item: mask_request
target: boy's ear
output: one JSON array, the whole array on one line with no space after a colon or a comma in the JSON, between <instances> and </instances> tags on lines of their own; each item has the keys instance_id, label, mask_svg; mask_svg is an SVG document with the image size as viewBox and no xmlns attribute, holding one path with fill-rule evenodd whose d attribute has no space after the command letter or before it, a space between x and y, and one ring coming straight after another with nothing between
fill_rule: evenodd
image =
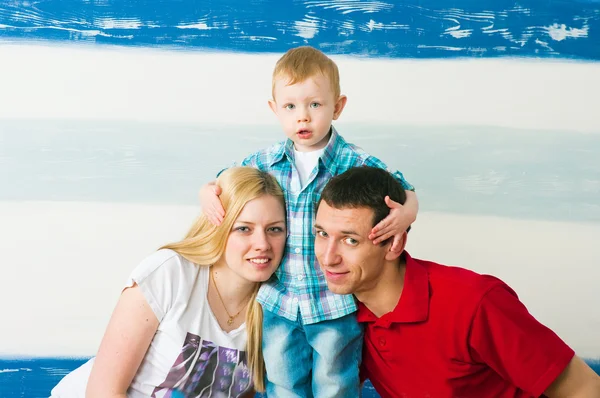
<instances>
[{"instance_id":1,"label":"boy's ear","mask_svg":"<svg viewBox=\"0 0 600 398\"><path fill-rule=\"evenodd\" d=\"M340 95L340 96L336 102L335 105L334 111L333 120L337 120L341 114L345 106L347 101L347 97L344 95Z\"/></svg>"},{"instance_id":2,"label":"boy's ear","mask_svg":"<svg viewBox=\"0 0 600 398\"><path fill-rule=\"evenodd\" d=\"M273 113L277 114L277 106L275 101L274 100L270 100L269 99L268 104L270 108L273 112Z\"/></svg>"}]
</instances>

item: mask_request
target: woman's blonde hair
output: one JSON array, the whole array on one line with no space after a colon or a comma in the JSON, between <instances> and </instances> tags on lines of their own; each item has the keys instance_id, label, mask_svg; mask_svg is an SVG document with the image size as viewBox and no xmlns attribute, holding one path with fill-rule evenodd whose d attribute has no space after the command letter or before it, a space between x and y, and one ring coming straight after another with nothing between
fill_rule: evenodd
<instances>
[{"instance_id":1,"label":"woman's blonde hair","mask_svg":"<svg viewBox=\"0 0 600 398\"><path fill-rule=\"evenodd\" d=\"M267 173L251 167L232 167L221 174L217 179L216 183L223 190L219 197L225 211L223 222L218 226L214 226L203 213L193 225L183 240L163 246L164 249L171 249L195 264L209 266L218 261L224 253L228 237L235 221L246 204L252 200L267 195L279 199L285 212L285 206L283 192L274 177ZM262 322L263 316L262 309L256 298L260 284L257 283L255 290L252 295L246 317L248 366L253 377L254 387L258 392L265 392L265 369L262 351Z\"/></svg>"}]
</instances>

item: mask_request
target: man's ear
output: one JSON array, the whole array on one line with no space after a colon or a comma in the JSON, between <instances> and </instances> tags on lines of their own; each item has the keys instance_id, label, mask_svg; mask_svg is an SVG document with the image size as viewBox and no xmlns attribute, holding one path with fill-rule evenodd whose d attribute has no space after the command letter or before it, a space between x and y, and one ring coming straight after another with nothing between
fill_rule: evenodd
<instances>
[{"instance_id":1,"label":"man's ear","mask_svg":"<svg viewBox=\"0 0 600 398\"><path fill-rule=\"evenodd\" d=\"M347 98L345 95L341 95L338 99L335 104L334 111L333 120L337 120L341 114L347 102Z\"/></svg>"},{"instance_id":2,"label":"man's ear","mask_svg":"<svg viewBox=\"0 0 600 398\"><path fill-rule=\"evenodd\" d=\"M273 113L277 114L277 105L275 101L274 100L270 100L269 99L268 104L270 108L273 112Z\"/></svg>"},{"instance_id":3,"label":"man's ear","mask_svg":"<svg viewBox=\"0 0 600 398\"><path fill-rule=\"evenodd\" d=\"M402 235L400 244L397 251L392 251L391 249L393 245L393 237L391 238L389 244L388 251L385 256L385 259L389 261L393 261L397 259L404 251L406 245L407 237L407 232L405 231Z\"/></svg>"}]
</instances>

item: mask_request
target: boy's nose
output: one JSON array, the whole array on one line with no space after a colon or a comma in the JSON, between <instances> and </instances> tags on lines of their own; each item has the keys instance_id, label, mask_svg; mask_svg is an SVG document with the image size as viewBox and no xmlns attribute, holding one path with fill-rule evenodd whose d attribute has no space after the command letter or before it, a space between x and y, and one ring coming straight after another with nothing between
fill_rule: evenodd
<instances>
[{"instance_id":1,"label":"boy's nose","mask_svg":"<svg viewBox=\"0 0 600 398\"><path fill-rule=\"evenodd\" d=\"M298 113L298 122L303 123L301 122L306 122L310 121L309 114L306 109L300 109Z\"/></svg>"}]
</instances>

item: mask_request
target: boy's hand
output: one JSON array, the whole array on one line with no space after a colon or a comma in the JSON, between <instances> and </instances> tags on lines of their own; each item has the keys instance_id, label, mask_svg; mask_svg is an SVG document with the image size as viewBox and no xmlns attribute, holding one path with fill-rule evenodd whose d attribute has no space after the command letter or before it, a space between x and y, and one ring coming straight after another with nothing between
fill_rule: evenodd
<instances>
[{"instance_id":1,"label":"boy's hand","mask_svg":"<svg viewBox=\"0 0 600 398\"><path fill-rule=\"evenodd\" d=\"M373 242L373 244L378 244L394 236L391 249L393 251L398 251L401 243L403 233L407 230L414 220L413 215L401 204L390 199L390 197L386 195L385 200L386 205L390 208L390 214L378 223L372 230L369 237Z\"/></svg>"},{"instance_id":2,"label":"boy's hand","mask_svg":"<svg viewBox=\"0 0 600 398\"><path fill-rule=\"evenodd\" d=\"M213 181L205 185L200 189L199 196L202 211L213 225L218 226L222 223L225 213L224 209L219 198L219 196L222 192L220 187Z\"/></svg>"}]
</instances>

